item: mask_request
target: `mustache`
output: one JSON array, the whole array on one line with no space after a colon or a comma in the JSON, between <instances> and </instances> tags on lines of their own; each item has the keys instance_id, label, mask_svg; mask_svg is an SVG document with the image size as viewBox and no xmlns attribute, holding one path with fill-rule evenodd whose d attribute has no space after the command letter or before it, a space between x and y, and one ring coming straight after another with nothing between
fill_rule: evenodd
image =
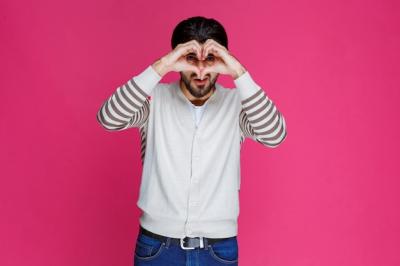
<instances>
[{"instance_id":1,"label":"mustache","mask_svg":"<svg viewBox=\"0 0 400 266\"><path fill-rule=\"evenodd\" d=\"M200 77L196 75L198 74L194 73L191 75L191 78L198 78L199 80ZM205 78L209 78L210 80L211 76L210 74L207 74L203 77Z\"/></svg>"}]
</instances>

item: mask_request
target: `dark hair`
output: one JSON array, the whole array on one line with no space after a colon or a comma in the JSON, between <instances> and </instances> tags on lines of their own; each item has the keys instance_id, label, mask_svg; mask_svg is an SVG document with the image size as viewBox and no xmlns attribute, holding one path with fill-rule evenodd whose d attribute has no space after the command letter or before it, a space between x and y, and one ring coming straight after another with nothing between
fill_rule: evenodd
<instances>
[{"instance_id":1,"label":"dark hair","mask_svg":"<svg viewBox=\"0 0 400 266\"><path fill-rule=\"evenodd\" d=\"M206 18L202 16L195 16L186 19L178 23L173 31L171 42L172 49L174 49L178 44L187 42L192 40L196 40L200 43L204 43L208 39L213 39L228 49L228 40L226 32L223 26L219 22L214 19L210 18Z\"/></svg>"}]
</instances>

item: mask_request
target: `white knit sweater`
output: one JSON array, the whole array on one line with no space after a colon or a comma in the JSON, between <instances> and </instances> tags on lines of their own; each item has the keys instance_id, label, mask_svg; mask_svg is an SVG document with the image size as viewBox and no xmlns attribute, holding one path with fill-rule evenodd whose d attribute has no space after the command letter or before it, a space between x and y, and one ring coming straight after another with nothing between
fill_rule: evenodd
<instances>
[{"instance_id":1,"label":"white knit sweater","mask_svg":"<svg viewBox=\"0 0 400 266\"><path fill-rule=\"evenodd\" d=\"M118 87L103 104L97 114L97 120L108 131L119 131L134 127L139 128L141 135L141 156L143 167L139 198L137 204L142 211L140 223L143 227L155 233L170 237L201 236L216 238L237 236L237 220L239 212L240 166L240 148L246 136L269 148L277 147L287 136L285 119L260 86L255 83L247 71L234 81L235 88L231 89L225 88L217 82L215 91L207 101L201 120L197 127L191 111L187 105L191 103L182 92L178 81L167 83L160 83L161 76L149 65L145 70Z\"/></svg>"}]
</instances>

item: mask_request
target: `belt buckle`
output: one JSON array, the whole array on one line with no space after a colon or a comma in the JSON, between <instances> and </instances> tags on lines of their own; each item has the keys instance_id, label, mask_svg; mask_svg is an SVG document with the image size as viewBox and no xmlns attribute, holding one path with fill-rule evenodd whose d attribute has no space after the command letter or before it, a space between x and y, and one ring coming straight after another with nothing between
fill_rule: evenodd
<instances>
[{"instance_id":1,"label":"belt buckle","mask_svg":"<svg viewBox=\"0 0 400 266\"><path fill-rule=\"evenodd\" d=\"M190 246L188 247L184 246L185 240L185 239L189 238L187 239L199 239L200 248L203 248L204 246L204 237L187 237L187 236L183 238L180 238L180 244L181 248L187 250L192 249L196 249L194 248L199 246L198 245L194 246Z\"/></svg>"}]
</instances>

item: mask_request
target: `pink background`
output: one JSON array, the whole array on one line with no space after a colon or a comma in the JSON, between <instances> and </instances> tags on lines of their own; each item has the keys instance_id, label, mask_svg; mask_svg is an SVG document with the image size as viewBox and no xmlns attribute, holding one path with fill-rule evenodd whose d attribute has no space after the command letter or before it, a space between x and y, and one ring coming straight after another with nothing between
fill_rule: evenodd
<instances>
[{"instance_id":1,"label":"pink background","mask_svg":"<svg viewBox=\"0 0 400 266\"><path fill-rule=\"evenodd\" d=\"M141 174L139 133L137 129L108 133L96 122L96 113L105 99L120 85L144 69L155 60L170 51L170 37L174 26L182 19L196 15L216 18L225 26L229 39L230 50L250 72L254 79L274 101L286 118L288 137L278 149L269 149L247 138L242 151L242 176L239 228L239 265L304 266L400 266L400 194L398 102L400 98L399 48L400 44L399 1L202 1L198 2L162 1L157 3L141 1L18 1L4 0L0 3L1 57L0 119L1 174L0 195L0 265L49 265L68 266L133 265L133 254L140 212L136 205ZM226 76L218 81L226 86L233 86L232 79ZM179 77L176 73L170 73L162 81L169 82Z\"/></svg>"}]
</instances>

